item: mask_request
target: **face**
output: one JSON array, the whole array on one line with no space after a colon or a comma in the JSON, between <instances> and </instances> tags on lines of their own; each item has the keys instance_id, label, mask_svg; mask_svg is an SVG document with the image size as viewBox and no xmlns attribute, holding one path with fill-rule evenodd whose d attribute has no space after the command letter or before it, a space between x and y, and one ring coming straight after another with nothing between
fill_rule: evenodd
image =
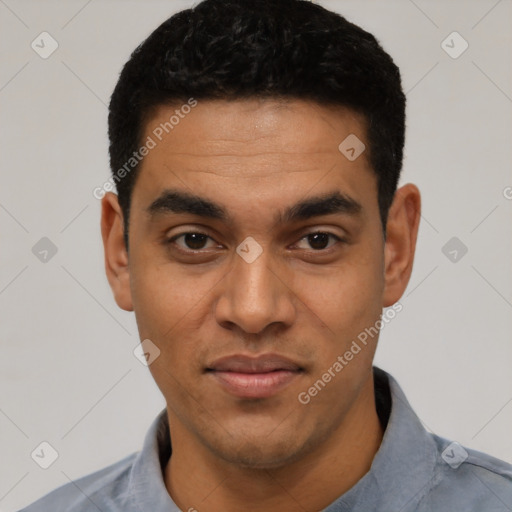
<instances>
[{"instance_id":1,"label":"face","mask_svg":"<svg viewBox=\"0 0 512 512\"><path fill-rule=\"evenodd\" d=\"M402 293L387 274L396 247L385 248L377 199L377 180L364 151L356 160L348 159L337 147L351 133L367 145L364 120L351 110L327 108L306 101L245 100L241 101L201 101L174 126L160 141L153 131L171 118L177 107L161 106L147 124L143 141L149 136L157 143L143 159L131 200L129 254L123 267L120 221L110 251L116 277L109 276L119 306L135 312L141 340L149 339L161 352L149 368L167 402L172 435L181 435L219 458L246 467L278 467L305 455L339 430L370 383L372 362L378 335L358 343L359 351L352 344L365 329L376 325L383 307L392 305Z\"/></svg>"}]
</instances>

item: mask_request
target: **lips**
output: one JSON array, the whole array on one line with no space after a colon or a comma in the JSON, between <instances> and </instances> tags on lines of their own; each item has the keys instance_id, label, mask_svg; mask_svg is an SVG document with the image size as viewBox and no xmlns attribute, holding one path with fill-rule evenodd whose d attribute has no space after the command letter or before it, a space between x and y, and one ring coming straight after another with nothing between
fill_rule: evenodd
<instances>
[{"instance_id":1,"label":"lips","mask_svg":"<svg viewBox=\"0 0 512 512\"><path fill-rule=\"evenodd\" d=\"M266 373L279 370L297 371L301 369L299 366L287 358L276 355L271 354L259 356L258 358L252 358L248 356L238 355L221 358L212 363L208 369L215 371L221 371L247 373Z\"/></svg>"},{"instance_id":2,"label":"lips","mask_svg":"<svg viewBox=\"0 0 512 512\"><path fill-rule=\"evenodd\" d=\"M303 369L296 363L285 357L274 354L267 354L255 358L242 355L237 355L221 358L213 362L205 371L227 392L240 398L267 398L276 394L286 387L303 373Z\"/></svg>"}]
</instances>

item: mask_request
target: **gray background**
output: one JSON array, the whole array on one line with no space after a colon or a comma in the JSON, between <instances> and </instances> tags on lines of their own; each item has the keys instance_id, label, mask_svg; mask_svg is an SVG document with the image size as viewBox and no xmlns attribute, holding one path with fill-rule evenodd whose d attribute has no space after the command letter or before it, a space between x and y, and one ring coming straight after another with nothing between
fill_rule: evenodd
<instances>
[{"instance_id":1,"label":"gray background","mask_svg":"<svg viewBox=\"0 0 512 512\"><path fill-rule=\"evenodd\" d=\"M0 190L1 263L0 268L0 511L14 511L52 489L113 462L140 448L149 424L165 404L147 369L132 355L139 338L133 315L117 309L105 277L99 226L100 204L91 193L109 177L106 126L108 101L121 67L137 44L172 13L193 4L188 1L42 1L0 0L0 130L2 186ZM402 183L415 182L422 192L423 206L416 261L410 284L401 301L405 309L382 331L376 363L395 375L424 424L433 432L512 462L512 348L510 335L512 324L512 207L511 142L511 1L326 1L319 2L374 33L401 68L408 99L408 130ZM44 440L57 450L59 457L46 471L35 463L30 453ZM30 46L43 30L49 32L60 46L48 59L42 59ZM467 50L455 60L440 45L455 30L470 44ZM45 236L57 247L57 253L43 262L31 250ZM460 245L441 250L453 236L469 249L463 257ZM459 52L462 41L452 38L445 42Z\"/></svg>"}]
</instances>

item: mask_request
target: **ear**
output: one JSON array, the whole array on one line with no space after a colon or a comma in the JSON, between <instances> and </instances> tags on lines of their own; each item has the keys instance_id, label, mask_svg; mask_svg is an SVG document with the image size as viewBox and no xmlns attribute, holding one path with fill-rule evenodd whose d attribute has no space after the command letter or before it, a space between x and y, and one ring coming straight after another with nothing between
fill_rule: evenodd
<instances>
[{"instance_id":1,"label":"ear","mask_svg":"<svg viewBox=\"0 0 512 512\"><path fill-rule=\"evenodd\" d=\"M125 245L123 233L123 215L118 200L118 196L109 192L102 199L101 230L104 248L106 274L116 302L121 309L128 311L133 311L133 307L131 294L128 255Z\"/></svg>"},{"instance_id":2,"label":"ear","mask_svg":"<svg viewBox=\"0 0 512 512\"><path fill-rule=\"evenodd\" d=\"M412 271L417 237L421 212L421 199L419 189L414 184L406 184L396 191L394 199L389 211L386 229L386 240L384 249L385 269L385 285L383 297L383 307L389 307L398 301L403 294L409 281Z\"/></svg>"}]
</instances>

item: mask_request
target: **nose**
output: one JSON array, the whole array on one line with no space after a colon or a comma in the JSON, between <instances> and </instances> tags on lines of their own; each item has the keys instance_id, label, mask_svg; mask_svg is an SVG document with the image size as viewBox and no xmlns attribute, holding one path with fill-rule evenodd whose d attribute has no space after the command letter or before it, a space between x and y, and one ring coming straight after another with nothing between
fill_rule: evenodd
<instances>
[{"instance_id":1,"label":"nose","mask_svg":"<svg viewBox=\"0 0 512 512\"><path fill-rule=\"evenodd\" d=\"M268 250L264 250L260 256L254 261L248 262L238 255L234 255L233 267L222 281L220 296L216 304L215 313L217 322L223 327L230 328L236 326L247 333L256 334L262 332L271 324L280 324L287 327L293 324L296 313L294 293L287 282L287 272L276 264L272 265L272 256Z\"/></svg>"}]
</instances>

